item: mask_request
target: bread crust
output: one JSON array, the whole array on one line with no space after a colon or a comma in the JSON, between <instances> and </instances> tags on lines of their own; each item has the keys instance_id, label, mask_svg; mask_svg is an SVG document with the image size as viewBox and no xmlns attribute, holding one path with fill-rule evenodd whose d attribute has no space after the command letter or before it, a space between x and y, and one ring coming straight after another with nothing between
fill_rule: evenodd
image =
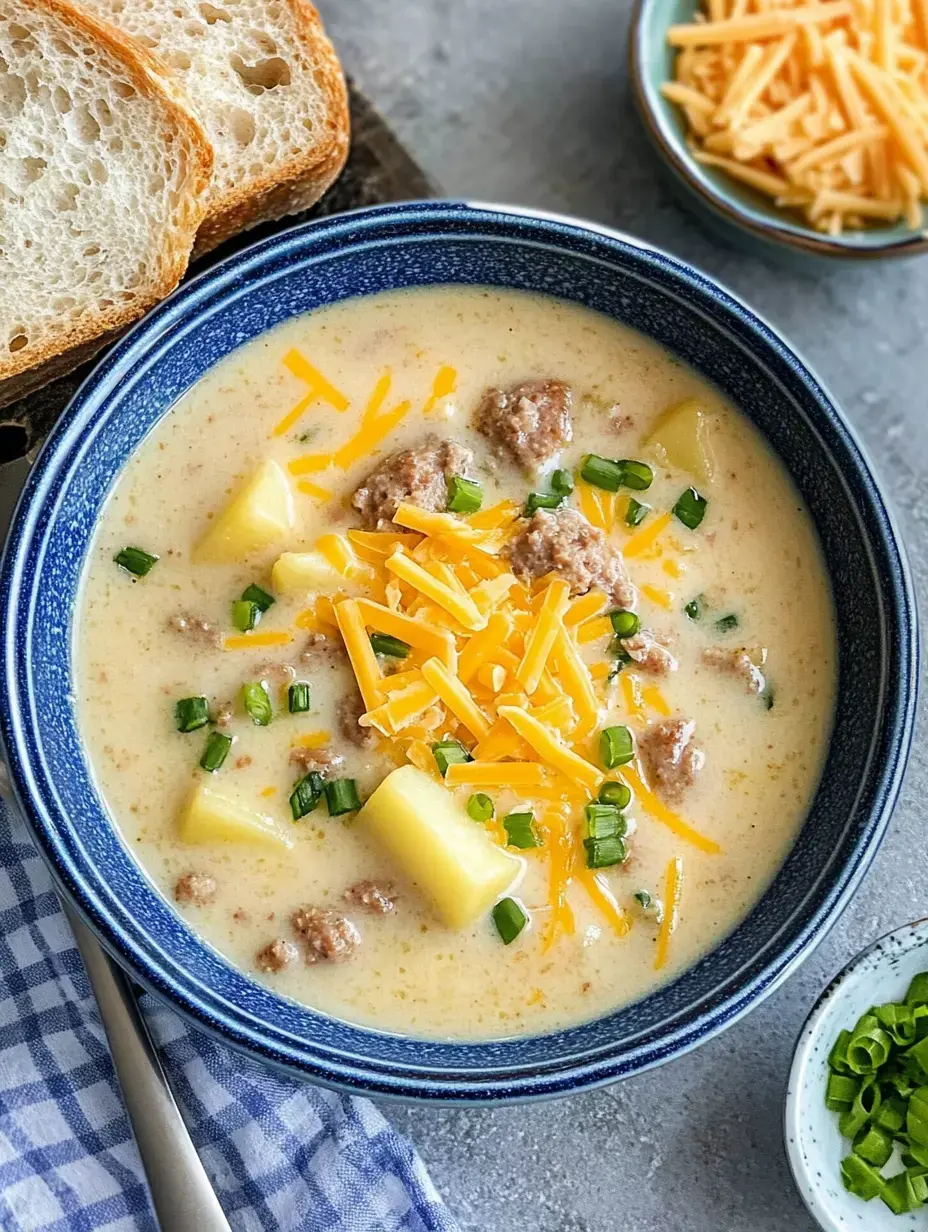
<instances>
[{"instance_id":1,"label":"bread crust","mask_svg":"<svg viewBox=\"0 0 928 1232\"><path fill-rule=\"evenodd\" d=\"M328 139L314 145L309 153L270 167L261 179L251 180L212 202L196 238L194 255L199 256L236 234L262 222L276 219L308 208L318 200L338 176L347 158L350 140L350 125L347 86L337 54L326 33L319 13L309 0L285 0L299 37L308 56L321 62L317 79L326 102Z\"/></svg>"},{"instance_id":2,"label":"bread crust","mask_svg":"<svg viewBox=\"0 0 928 1232\"><path fill-rule=\"evenodd\" d=\"M189 190L176 213L172 233L168 236L160 267L161 279L130 305L113 305L74 323L67 333L45 344L0 356L0 406L77 366L106 343L102 335L112 335L124 329L174 290L186 270L197 230L205 214L213 166L213 149L183 92L163 72L156 59L140 44L66 0L21 0L24 5L41 14L53 13L65 26L93 39L123 64L130 80L143 97L160 100L189 153ZM41 368L48 373L41 379L31 380L33 371ZM25 374L23 381L10 382L18 374Z\"/></svg>"}]
</instances>

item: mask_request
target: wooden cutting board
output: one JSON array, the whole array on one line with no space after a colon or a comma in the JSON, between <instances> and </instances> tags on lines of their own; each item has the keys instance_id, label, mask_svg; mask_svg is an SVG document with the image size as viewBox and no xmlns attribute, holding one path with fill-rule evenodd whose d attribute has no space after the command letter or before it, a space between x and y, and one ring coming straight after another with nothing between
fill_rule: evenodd
<instances>
[{"instance_id":1,"label":"wooden cutting board","mask_svg":"<svg viewBox=\"0 0 928 1232\"><path fill-rule=\"evenodd\" d=\"M347 164L338 180L318 203L309 210L272 223L265 223L228 241L192 265L188 277L201 273L213 264L239 250L296 223L370 205L435 196L437 189L396 138L384 120L349 80L349 91L352 126L352 144ZM0 464L35 452L78 387L92 368L102 357L103 351L94 360L65 377L52 382L0 411Z\"/></svg>"}]
</instances>

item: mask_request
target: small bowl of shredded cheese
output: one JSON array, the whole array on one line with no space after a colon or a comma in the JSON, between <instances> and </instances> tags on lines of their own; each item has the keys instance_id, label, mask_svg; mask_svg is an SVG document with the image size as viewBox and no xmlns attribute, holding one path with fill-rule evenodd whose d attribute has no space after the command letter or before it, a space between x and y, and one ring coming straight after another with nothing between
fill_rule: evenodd
<instances>
[{"instance_id":1,"label":"small bowl of shredded cheese","mask_svg":"<svg viewBox=\"0 0 928 1232\"><path fill-rule=\"evenodd\" d=\"M637 101L650 136L676 177L716 219L723 217L757 238L786 244L803 253L859 258L912 255L928 246L928 0L638 0L630 41L631 73Z\"/></svg>"}]
</instances>

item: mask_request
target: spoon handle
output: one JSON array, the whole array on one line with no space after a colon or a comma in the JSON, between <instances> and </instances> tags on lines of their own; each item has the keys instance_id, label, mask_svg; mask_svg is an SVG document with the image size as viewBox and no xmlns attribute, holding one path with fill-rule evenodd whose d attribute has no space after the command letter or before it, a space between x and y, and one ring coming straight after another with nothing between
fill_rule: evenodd
<instances>
[{"instance_id":1,"label":"spoon handle","mask_svg":"<svg viewBox=\"0 0 928 1232\"><path fill-rule=\"evenodd\" d=\"M164 1232L232 1232L199 1158L176 1103L127 976L107 956L89 929L67 903L62 904L80 950L105 1028L115 1068L148 1181L153 1204Z\"/></svg>"}]
</instances>

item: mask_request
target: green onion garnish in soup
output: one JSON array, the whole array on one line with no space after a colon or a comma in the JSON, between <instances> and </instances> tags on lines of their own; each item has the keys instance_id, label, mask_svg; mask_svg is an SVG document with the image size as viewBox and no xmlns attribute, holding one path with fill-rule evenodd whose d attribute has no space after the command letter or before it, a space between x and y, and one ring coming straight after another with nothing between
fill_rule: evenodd
<instances>
[{"instance_id":1,"label":"green onion garnish in soup","mask_svg":"<svg viewBox=\"0 0 928 1232\"><path fill-rule=\"evenodd\" d=\"M324 793L324 782L321 775L314 771L307 774L296 783L289 798L291 813L294 821L299 820L314 810L318 805Z\"/></svg>"},{"instance_id":2,"label":"green onion garnish in soup","mask_svg":"<svg viewBox=\"0 0 928 1232\"><path fill-rule=\"evenodd\" d=\"M243 633L253 630L261 619L262 611L258 604L250 600L241 599L233 602L231 616L233 627Z\"/></svg>"},{"instance_id":3,"label":"green onion garnish in soup","mask_svg":"<svg viewBox=\"0 0 928 1232\"><path fill-rule=\"evenodd\" d=\"M589 484L610 492L617 492L622 485L623 477L623 469L620 463L594 454L589 454L582 461L580 469L580 477Z\"/></svg>"},{"instance_id":4,"label":"green onion garnish in soup","mask_svg":"<svg viewBox=\"0 0 928 1232\"><path fill-rule=\"evenodd\" d=\"M507 845L521 849L533 849L542 845L534 831L534 814L530 811L511 812L503 818L503 824L507 837Z\"/></svg>"},{"instance_id":5,"label":"green onion garnish in soup","mask_svg":"<svg viewBox=\"0 0 928 1232\"><path fill-rule=\"evenodd\" d=\"M224 763L232 745L232 737L214 731L208 736L205 748L199 763L202 769L212 773L218 771Z\"/></svg>"},{"instance_id":6,"label":"green onion garnish in soup","mask_svg":"<svg viewBox=\"0 0 928 1232\"><path fill-rule=\"evenodd\" d=\"M635 490L644 491L650 487L653 481L653 470L648 464L634 459L622 459L617 463L622 470L622 486Z\"/></svg>"},{"instance_id":7,"label":"green onion garnish in soup","mask_svg":"<svg viewBox=\"0 0 928 1232\"><path fill-rule=\"evenodd\" d=\"M512 898L504 898L493 907L492 917L498 933L505 945L509 945L517 938L528 922L528 916L520 904Z\"/></svg>"},{"instance_id":8,"label":"green onion garnish in soup","mask_svg":"<svg viewBox=\"0 0 928 1232\"><path fill-rule=\"evenodd\" d=\"M479 483L460 476L452 476L447 483L447 511L462 514L476 513L481 507L483 499L483 489Z\"/></svg>"},{"instance_id":9,"label":"green onion garnish in soup","mask_svg":"<svg viewBox=\"0 0 928 1232\"><path fill-rule=\"evenodd\" d=\"M586 830L585 841L616 837L624 837L627 827L625 820L616 806L599 802L593 802L585 806L584 813Z\"/></svg>"},{"instance_id":10,"label":"green onion garnish in soup","mask_svg":"<svg viewBox=\"0 0 928 1232\"><path fill-rule=\"evenodd\" d=\"M447 774L448 767L452 764L461 764L471 761L472 757L460 742L453 740L447 740L432 744L432 751L439 769L443 777Z\"/></svg>"},{"instance_id":11,"label":"green onion garnish in soup","mask_svg":"<svg viewBox=\"0 0 928 1232\"><path fill-rule=\"evenodd\" d=\"M591 869L597 869L609 867L624 862L627 857L627 848L623 838L616 836L599 839L589 839L584 842L587 858L587 867Z\"/></svg>"},{"instance_id":12,"label":"green onion garnish in soup","mask_svg":"<svg viewBox=\"0 0 928 1232\"><path fill-rule=\"evenodd\" d=\"M113 557L115 563L128 572L138 578L146 576L158 561L159 557L136 547L125 547Z\"/></svg>"},{"instance_id":13,"label":"green onion garnish in soup","mask_svg":"<svg viewBox=\"0 0 928 1232\"><path fill-rule=\"evenodd\" d=\"M552 474L550 480L550 486L553 493L562 498L566 498L573 492L574 486L573 479L569 470L563 469L556 469Z\"/></svg>"},{"instance_id":14,"label":"green onion garnish in soup","mask_svg":"<svg viewBox=\"0 0 928 1232\"><path fill-rule=\"evenodd\" d=\"M259 682L252 682L242 685L242 702L245 710L255 725L268 726L273 716L272 706L270 697L263 683Z\"/></svg>"},{"instance_id":15,"label":"green onion garnish in soup","mask_svg":"<svg viewBox=\"0 0 928 1232\"><path fill-rule=\"evenodd\" d=\"M646 890L641 889L635 892L633 896L636 901L643 910L646 910L650 908L653 900L651 894Z\"/></svg>"},{"instance_id":16,"label":"green onion garnish in soup","mask_svg":"<svg viewBox=\"0 0 928 1232\"><path fill-rule=\"evenodd\" d=\"M761 700L764 707L768 711L773 708L775 701L775 691L772 685L768 683L760 695Z\"/></svg>"},{"instance_id":17,"label":"green onion garnish in soup","mask_svg":"<svg viewBox=\"0 0 928 1232\"><path fill-rule=\"evenodd\" d=\"M635 635L640 630L640 619L636 613L625 609L618 609L610 612L610 619L615 633L618 638L627 638Z\"/></svg>"},{"instance_id":18,"label":"green onion garnish in soup","mask_svg":"<svg viewBox=\"0 0 928 1232\"><path fill-rule=\"evenodd\" d=\"M733 613L729 613L715 620L715 628L720 633L726 633L738 627L739 623L739 619L737 615Z\"/></svg>"},{"instance_id":19,"label":"green onion garnish in soup","mask_svg":"<svg viewBox=\"0 0 928 1232\"><path fill-rule=\"evenodd\" d=\"M827 1058L829 1071L824 1098L827 1108L838 1115L838 1130L850 1143L850 1152L842 1161L840 1170L843 1186L867 1202L878 1196L894 1214L906 1213L928 1204L928 973L920 973L911 981L904 1000L870 1007L851 1029L841 1029ZM894 1174L885 1176L883 1169L889 1164Z\"/></svg>"},{"instance_id":20,"label":"green onion garnish in soup","mask_svg":"<svg viewBox=\"0 0 928 1232\"><path fill-rule=\"evenodd\" d=\"M188 733L196 730L206 725L209 721L209 705L206 697L200 696L194 696L181 699L175 704L175 722L176 728L179 732Z\"/></svg>"},{"instance_id":21,"label":"green onion garnish in soup","mask_svg":"<svg viewBox=\"0 0 928 1232\"><path fill-rule=\"evenodd\" d=\"M684 606L684 612L690 620L697 621L701 619L704 613L705 605L705 598L701 593Z\"/></svg>"},{"instance_id":22,"label":"green onion garnish in soup","mask_svg":"<svg viewBox=\"0 0 928 1232\"><path fill-rule=\"evenodd\" d=\"M253 603L264 613L275 603L275 598L257 584L251 583L243 592L241 596L241 600Z\"/></svg>"},{"instance_id":23,"label":"green onion garnish in soup","mask_svg":"<svg viewBox=\"0 0 928 1232\"><path fill-rule=\"evenodd\" d=\"M331 781L325 784L325 794L329 815L333 817L356 811L362 807L356 783L353 778L343 778Z\"/></svg>"},{"instance_id":24,"label":"green onion garnish in soup","mask_svg":"<svg viewBox=\"0 0 928 1232\"><path fill-rule=\"evenodd\" d=\"M600 755L603 766L607 769L612 769L628 763L634 758L634 745L632 735L628 727L623 725L617 725L603 729L600 735Z\"/></svg>"},{"instance_id":25,"label":"green onion garnish in soup","mask_svg":"<svg viewBox=\"0 0 928 1232\"><path fill-rule=\"evenodd\" d=\"M405 659L410 653L411 648L409 644L389 635L377 633L371 633L370 638L371 646L375 654L401 659Z\"/></svg>"},{"instance_id":26,"label":"green onion garnish in soup","mask_svg":"<svg viewBox=\"0 0 928 1232\"><path fill-rule=\"evenodd\" d=\"M615 781L606 781L601 787L598 796L599 803L613 805L620 810L627 807L631 801L631 791L626 784Z\"/></svg>"},{"instance_id":27,"label":"green onion garnish in soup","mask_svg":"<svg viewBox=\"0 0 928 1232\"><path fill-rule=\"evenodd\" d=\"M294 682L288 688L288 708L290 713L304 713L310 711L311 701L311 693L310 684L306 682Z\"/></svg>"},{"instance_id":28,"label":"green onion garnish in soup","mask_svg":"<svg viewBox=\"0 0 928 1232\"><path fill-rule=\"evenodd\" d=\"M553 494L531 492L526 499L524 513L526 517L530 517L539 509L555 509L560 507L565 497L552 493Z\"/></svg>"},{"instance_id":29,"label":"green onion garnish in soup","mask_svg":"<svg viewBox=\"0 0 928 1232\"><path fill-rule=\"evenodd\" d=\"M638 527L651 510L651 506L640 502L632 496L629 500L625 516L626 525L630 527Z\"/></svg>"},{"instance_id":30,"label":"green onion garnish in soup","mask_svg":"<svg viewBox=\"0 0 928 1232\"><path fill-rule=\"evenodd\" d=\"M474 821L484 823L492 819L494 815L494 805L490 796L485 793L475 793L469 799L467 805L467 813Z\"/></svg>"},{"instance_id":31,"label":"green onion garnish in soup","mask_svg":"<svg viewBox=\"0 0 928 1232\"><path fill-rule=\"evenodd\" d=\"M690 487L681 494L672 510L673 515L685 526L692 530L696 529L701 523L704 517L707 505L707 500L697 492L695 488Z\"/></svg>"}]
</instances>

